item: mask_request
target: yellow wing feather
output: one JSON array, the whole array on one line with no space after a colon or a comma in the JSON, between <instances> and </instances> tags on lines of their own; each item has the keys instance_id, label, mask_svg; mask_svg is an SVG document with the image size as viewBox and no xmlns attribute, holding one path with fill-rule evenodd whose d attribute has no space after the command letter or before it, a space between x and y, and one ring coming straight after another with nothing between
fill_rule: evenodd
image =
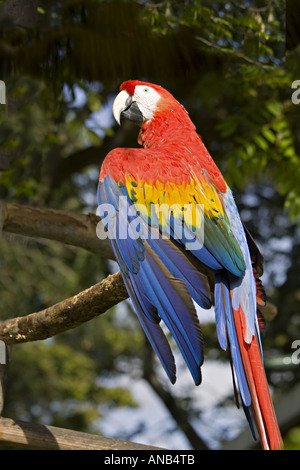
<instances>
[{"instance_id":1,"label":"yellow wing feather","mask_svg":"<svg viewBox=\"0 0 300 470\"><path fill-rule=\"evenodd\" d=\"M201 220L200 212L203 212L206 217L213 218L224 218L224 211L221 196L211 182L204 176L200 179L193 176L188 183L177 184L172 182L163 183L157 180L153 185L141 180L136 181L131 175L126 175L125 185L129 196L135 204L139 204L139 213L150 221L154 214L163 226L167 223L167 219L166 208L173 212L173 216L177 219L184 219L186 225L194 229L199 227Z\"/></svg>"}]
</instances>

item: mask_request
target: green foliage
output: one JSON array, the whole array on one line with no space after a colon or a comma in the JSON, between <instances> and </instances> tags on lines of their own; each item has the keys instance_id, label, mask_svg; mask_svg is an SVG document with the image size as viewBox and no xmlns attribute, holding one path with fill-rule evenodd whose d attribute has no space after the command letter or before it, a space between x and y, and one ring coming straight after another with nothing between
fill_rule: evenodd
<instances>
[{"instance_id":1,"label":"green foliage","mask_svg":"<svg viewBox=\"0 0 300 470\"><path fill-rule=\"evenodd\" d=\"M99 405L104 403L108 406L136 406L129 393L126 389L118 388L107 388L100 385L98 378L99 368L97 361L80 349L76 350L65 343L50 341L21 345L12 350L12 364L5 411L7 416L14 417L25 420L49 423L58 426L66 426L78 430L94 430L93 422L101 416ZM17 398L27 396L26 401ZM19 376L21 370L23 376Z\"/></svg>"},{"instance_id":2,"label":"green foliage","mask_svg":"<svg viewBox=\"0 0 300 470\"><path fill-rule=\"evenodd\" d=\"M83 107L79 108L74 108L66 93L58 94L44 82L22 76L10 80L8 88L9 97L15 107L1 125L0 140L1 149L12 153L12 159L10 169L0 175L0 189L2 186L2 196L10 200L40 204L48 198L56 177L57 165L69 155L90 145L101 145L101 138L86 125L87 121L91 114L101 108L101 101L95 90L82 90L85 95ZM79 83L78 90L82 89Z\"/></svg>"}]
</instances>

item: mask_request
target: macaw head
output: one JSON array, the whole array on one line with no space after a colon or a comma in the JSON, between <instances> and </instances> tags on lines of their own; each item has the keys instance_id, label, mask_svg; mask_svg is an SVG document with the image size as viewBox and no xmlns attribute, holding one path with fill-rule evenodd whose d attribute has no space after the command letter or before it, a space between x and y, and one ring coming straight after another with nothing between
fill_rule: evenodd
<instances>
[{"instance_id":1,"label":"macaw head","mask_svg":"<svg viewBox=\"0 0 300 470\"><path fill-rule=\"evenodd\" d=\"M120 92L115 99L113 106L113 113L116 120L120 125L121 117L132 121L140 126L140 131L138 137L138 143L146 148L161 145L162 141L170 143L171 141L184 142L188 139L199 138L195 132L195 126L190 119L186 110L169 92L160 86L153 84L136 80L131 80L123 83L120 87Z\"/></svg>"},{"instance_id":2,"label":"macaw head","mask_svg":"<svg viewBox=\"0 0 300 470\"><path fill-rule=\"evenodd\" d=\"M156 116L158 112L166 111L166 108L172 104L174 106L181 106L169 92L160 86L149 83L136 80L131 80L123 83L120 87L120 92L115 99L113 106L113 113L116 120L120 125L121 116L122 117L132 121L141 126L144 122L152 120L154 116Z\"/></svg>"}]
</instances>

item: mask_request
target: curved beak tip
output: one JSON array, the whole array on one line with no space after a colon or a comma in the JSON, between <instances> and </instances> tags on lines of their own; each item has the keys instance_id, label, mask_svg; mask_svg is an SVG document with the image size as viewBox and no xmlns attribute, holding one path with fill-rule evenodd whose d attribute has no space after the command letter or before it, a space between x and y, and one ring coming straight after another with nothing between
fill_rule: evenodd
<instances>
[{"instance_id":1,"label":"curved beak tip","mask_svg":"<svg viewBox=\"0 0 300 470\"><path fill-rule=\"evenodd\" d=\"M124 90L122 90L116 97L113 104L113 109L112 107L114 118L120 126L121 112L127 108L128 98L131 96Z\"/></svg>"}]
</instances>

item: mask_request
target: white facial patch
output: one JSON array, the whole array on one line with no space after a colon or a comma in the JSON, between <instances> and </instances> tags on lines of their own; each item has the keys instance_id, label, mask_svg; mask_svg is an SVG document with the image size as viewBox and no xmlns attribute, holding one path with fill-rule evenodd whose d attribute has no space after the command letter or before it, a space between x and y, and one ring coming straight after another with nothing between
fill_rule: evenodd
<instances>
[{"instance_id":1,"label":"white facial patch","mask_svg":"<svg viewBox=\"0 0 300 470\"><path fill-rule=\"evenodd\" d=\"M150 120L153 118L156 108L156 106L161 97L154 89L149 86L137 85L135 88L135 90L133 98L136 102L145 120Z\"/></svg>"}]
</instances>

